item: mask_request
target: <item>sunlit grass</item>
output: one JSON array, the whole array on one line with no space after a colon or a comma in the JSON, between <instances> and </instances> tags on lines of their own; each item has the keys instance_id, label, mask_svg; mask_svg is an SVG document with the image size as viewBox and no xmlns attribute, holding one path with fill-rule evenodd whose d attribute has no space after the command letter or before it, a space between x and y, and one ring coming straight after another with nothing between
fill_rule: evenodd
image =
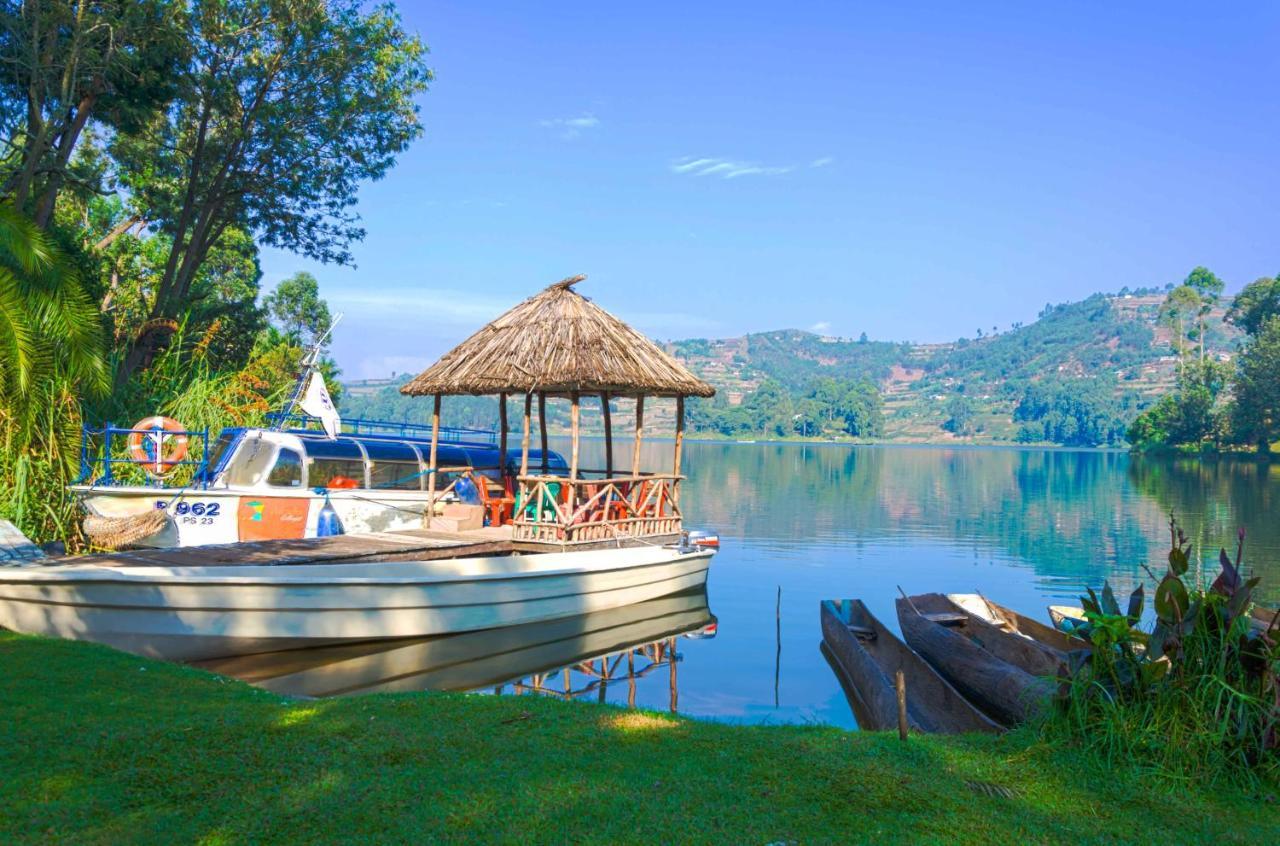
<instances>
[{"instance_id":1,"label":"sunlit grass","mask_svg":"<svg viewBox=\"0 0 1280 846\"><path fill-rule=\"evenodd\" d=\"M820 726L734 726L550 698L410 693L299 702L186 667L147 661L98 646L0 633L0 725L0 842L137 843L455 842L550 843L1073 843L1263 843L1280 841L1280 806L1263 798L1191 784L1183 790L1154 788L1135 772L1099 767L1077 751L1045 745L1033 732L955 738L856 733Z\"/></svg>"}]
</instances>

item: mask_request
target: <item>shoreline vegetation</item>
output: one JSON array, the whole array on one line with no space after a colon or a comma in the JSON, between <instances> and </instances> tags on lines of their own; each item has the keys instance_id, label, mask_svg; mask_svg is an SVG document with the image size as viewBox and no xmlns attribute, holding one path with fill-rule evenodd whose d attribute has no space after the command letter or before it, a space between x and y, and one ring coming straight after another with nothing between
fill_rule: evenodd
<instances>
[{"instance_id":1,"label":"shoreline vegetation","mask_svg":"<svg viewBox=\"0 0 1280 846\"><path fill-rule=\"evenodd\" d=\"M538 697L427 693L312 700L290 699L193 668L144 659L97 645L0 632L0 662L6 671L0 706L8 737L0 749L0 828L6 842L149 843L306 842L668 842L676 831L682 842L1021 843L1205 842L1255 844L1280 839L1279 786L1263 785L1255 795L1200 782L1155 787L1140 770L1101 764L1069 746L1041 742L1030 728L1002 736L912 736L905 744L893 733L850 732L823 726L745 726Z\"/></svg>"}]
</instances>

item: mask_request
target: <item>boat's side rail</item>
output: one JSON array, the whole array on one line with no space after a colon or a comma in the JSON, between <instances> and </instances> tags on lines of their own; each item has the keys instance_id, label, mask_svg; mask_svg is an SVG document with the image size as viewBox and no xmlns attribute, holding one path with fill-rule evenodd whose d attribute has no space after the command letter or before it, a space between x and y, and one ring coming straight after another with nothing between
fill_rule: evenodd
<instances>
[{"instance_id":1,"label":"boat's side rail","mask_svg":"<svg viewBox=\"0 0 1280 846\"><path fill-rule=\"evenodd\" d=\"M82 426L80 461L80 474L74 484L92 484L97 486L142 485L161 487L174 485L205 489L213 478L209 463L209 430L145 429L118 427L109 422L101 427ZM198 454L193 450L180 459L158 462L157 467L163 465L164 473L149 473L130 451L129 439L137 434L145 439L155 437L159 431L166 437L182 438L191 446L198 445Z\"/></svg>"}]
</instances>

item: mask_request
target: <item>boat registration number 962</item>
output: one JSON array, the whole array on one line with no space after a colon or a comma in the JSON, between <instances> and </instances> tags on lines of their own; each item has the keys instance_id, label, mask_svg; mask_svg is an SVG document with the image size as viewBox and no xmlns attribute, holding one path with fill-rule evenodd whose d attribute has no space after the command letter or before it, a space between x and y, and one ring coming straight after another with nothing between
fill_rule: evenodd
<instances>
[{"instance_id":1,"label":"boat registration number 962","mask_svg":"<svg viewBox=\"0 0 1280 846\"><path fill-rule=\"evenodd\" d=\"M186 524L212 524L220 514L221 502L192 502L180 501L173 507L173 512L179 523ZM165 510L168 506L168 501L156 500L156 508Z\"/></svg>"}]
</instances>

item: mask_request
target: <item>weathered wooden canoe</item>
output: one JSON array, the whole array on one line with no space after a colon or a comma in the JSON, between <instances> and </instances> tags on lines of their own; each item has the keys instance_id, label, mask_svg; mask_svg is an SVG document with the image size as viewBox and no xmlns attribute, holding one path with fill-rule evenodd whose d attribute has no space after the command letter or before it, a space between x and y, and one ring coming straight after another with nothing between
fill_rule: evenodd
<instances>
[{"instance_id":1,"label":"weathered wooden canoe","mask_svg":"<svg viewBox=\"0 0 1280 846\"><path fill-rule=\"evenodd\" d=\"M945 597L961 612L969 616L982 645L994 654L1034 676L1060 676L1067 667L1067 654L1075 650L1088 648L1087 642L993 602L978 594L957 594Z\"/></svg>"},{"instance_id":2,"label":"weathered wooden canoe","mask_svg":"<svg viewBox=\"0 0 1280 846\"><path fill-rule=\"evenodd\" d=\"M1058 605L1048 605L1048 611L1051 622L1056 629L1068 634L1077 628L1087 623L1083 608L1078 606Z\"/></svg>"},{"instance_id":3,"label":"weathered wooden canoe","mask_svg":"<svg viewBox=\"0 0 1280 846\"><path fill-rule=\"evenodd\" d=\"M905 641L940 672L959 692L997 721L1006 725L1016 725L1033 717L1044 708L1054 693L1055 685L1049 679L1029 672L989 649L989 644L1004 644L1000 651L1009 655L1008 640L1011 636L963 611L941 594L925 594L896 600L898 616Z\"/></svg>"},{"instance_id":4,"label":"weathered wooden canoe","mask_svg":"<svg viewBox=\"0 0 1280 846\"><path fill-rule=\"evenodd\" d=\"M1262 631L1268 630L1280 614L1280 609L1273 608L1269 608L1259 605L1255 605L1251 611L1252 625L1254 629ZM1277 622L1272 631L1280 631L1280 622Z\"/></svg>"},{"instance_id":5,"label":"weathered wooden canoe","mask_svg":"<svg viewBox=\"0 0 1280 846\"><path fill-rule=\"evenodd\" d=\"M873 730L887 730L898 726L895 674L901 669L905 679L908 724L912 730L931 733L994 732L1001 728L969 702L929 665L891 632L858 599L837 601L825 600L820 603L823 644L862 728Z\"/></svg>"}]
</instances>

